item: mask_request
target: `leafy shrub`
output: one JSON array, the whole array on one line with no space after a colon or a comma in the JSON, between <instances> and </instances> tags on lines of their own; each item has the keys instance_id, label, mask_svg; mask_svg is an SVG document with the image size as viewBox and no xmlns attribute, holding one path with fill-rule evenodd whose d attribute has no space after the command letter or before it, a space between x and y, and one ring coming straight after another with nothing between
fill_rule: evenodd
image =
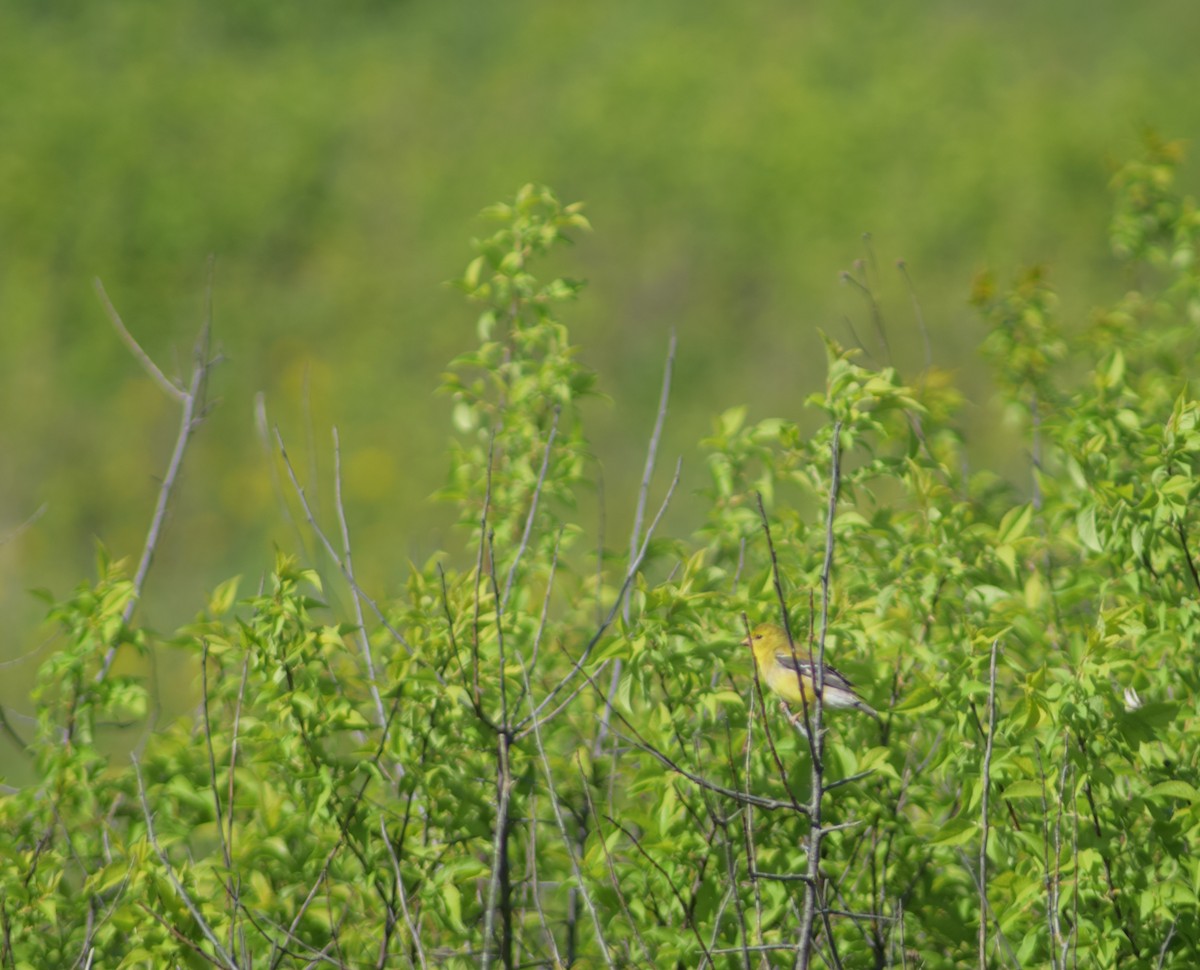
<instances>
[{"instance_id":1,"label":"leafy shrub","mask_svg":"<svg viewBox=\"0 0 1200 970\"><path fill-rule=\"evenodd\" d=\"M828 383L807 401L822 420L814 434L780 418L750 423L740 408L721 413L707 442L709 517L691 538L660 535L661 517L680 481L656 472L671 360L628 551L595 550L575 499L593 484L578 402L595 388L558 315L580 285L533 276L536 260L587 220L540 187L487 211L500 227L481 243L460 284L481 306L478 348L455 361L445 379L457 430L446 497L460 510L466 566L443 554L411 570L403 597L377 603L355 581L348 523L320 526L289 463L298 501L339 569L330 581L282 554L262 587L239 600L236 579L218 588L194 623L165 639L132 623L143 576L100 556L97 579L51 609L62 638L39 675L36 735L24 741L37 780L0 800L0 966L810 966L1197 966L1200 803L1196 734L1200 584L1195 549L1200 404L1187 396L1199 316L1196 207L1173 187L1178 148L1153 142L1147 157L1118 173L1114 250L1144 277L1142 287L1068 337L1043 274L1029 271L1004 291L985 278L975 287L998 387L1028 449L1028 483L970 468L957 422L962 399L944 374L931 368L910 381L827 339ZM760 687L743 640L749 623L783 617L803 652L823 653L856 680L884 720L814 708L792 725ZM191 651L204 698L194 715L154 731L147 686L112 665L119 651L154 651L169 643ZM107 727L146 724L130 763L108 753ZM338 617L323 603L329 581L348 591L353 615Z\"/></svg>"}]
</instances>

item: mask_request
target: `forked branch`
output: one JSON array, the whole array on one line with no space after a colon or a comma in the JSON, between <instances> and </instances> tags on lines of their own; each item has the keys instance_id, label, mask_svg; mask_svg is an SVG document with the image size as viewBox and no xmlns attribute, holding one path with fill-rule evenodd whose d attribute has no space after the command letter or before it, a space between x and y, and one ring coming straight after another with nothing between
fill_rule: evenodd
<instances>
[{"instance_id":1,"label":"forked branch","mask_svg":"<svg viewBox=\"0 0 1200 970\"><path fill-rule=\"evenodd\" d=\"M122 614L123 624L128 625L136 608L159 542L169 503L180 474L183 458L192 435L206 415L205 399L210 369L218 361L210 356L212 281L212 263L210 259L204 318L193 349L191 374L186 387L173 383L167 379L128 331L109 299L99 278L93 282L100 299L118 335L152 378L166 393L181 404L179 429L166 473L162 482L133 583L133 592ZM118 644L114 642L108 647L94 681L99 684L106 678L114 660Z\"/></svg>"}]
</instances>

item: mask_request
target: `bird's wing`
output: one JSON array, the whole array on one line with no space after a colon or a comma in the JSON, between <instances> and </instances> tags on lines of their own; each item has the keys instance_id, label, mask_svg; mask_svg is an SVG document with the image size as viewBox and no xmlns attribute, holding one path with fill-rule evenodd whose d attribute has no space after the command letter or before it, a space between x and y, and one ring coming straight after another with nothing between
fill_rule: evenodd
<instances>
[{"instance_id":1,"label":"bird's wing","mask_svg":"<svg viewBox=\"0 0 1200 970\"><path fill-rule=\"evenodd\" d=\"M812 672L813 666L808 659L797 655L795 657L790 653L777 653L776 659L780 666L791 671L798 671L802 676L815 681ZM854 687L850 680L832 666L825 664L823 668L823 682L826 687L854 692Z\"/></svg>"}]
</instances>

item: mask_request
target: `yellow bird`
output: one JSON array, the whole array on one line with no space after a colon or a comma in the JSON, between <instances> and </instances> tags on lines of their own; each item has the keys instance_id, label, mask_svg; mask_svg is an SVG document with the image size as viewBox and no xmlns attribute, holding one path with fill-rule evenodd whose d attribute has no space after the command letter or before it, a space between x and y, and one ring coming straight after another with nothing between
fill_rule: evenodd
<instances>
[{"instance_id":1,"label":"yellow bird","mask_svg":"<svg viewBox=\"0 0 1200 970\"><path fill-rule=\"evenodd\" d=\"M765 623L754 628L749 639L741 642L751 647L762 678L784 701L803 710L803 703L813 704L816 696L812 665L806 651L797 644L794 654L785 630L773 624ZM854 708L879 720L879 714L857 695L851 682L833 667L825 663L823 667L823 706L827 708Z\"/></svg>"}]
</instances>

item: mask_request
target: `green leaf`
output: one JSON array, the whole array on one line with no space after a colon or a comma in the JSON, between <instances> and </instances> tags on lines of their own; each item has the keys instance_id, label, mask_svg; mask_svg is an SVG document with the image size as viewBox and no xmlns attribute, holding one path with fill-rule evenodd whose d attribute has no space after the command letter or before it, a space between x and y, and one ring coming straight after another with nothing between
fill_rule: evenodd
<instances>
[{"instance_id":1,"label":"green leaf","mask_svg":"<svg viewBox=\"0 0 1200 970\"><path fill-rule=\"evenodd\" d=\"M959 815L953 818L941 827L936 836L930 840L930 844L951 847L963 845L978 837L979 828L977 820Z\"/></svg>"},{"instance_id":2,"label":"green leaf","mask_svg":"<svg viewBox=\"0 0 1200 970\"><path fill-rule=\"evenodd\" d=\"M1042 798L1045 794L1041 782L1030 779L1022 779L1014 782L1004 789L1003 797L1009 799L1033 797Z\"/></svg>"},{"instance_id":3,"label":"green leaf","mask_svg":"<svg viewBox=\"0 0 1200 970\"><path fill-rule=\"evenodd\" d=\"M1033 507L1031 503L1010 509L1003 517L997 530L997 540L1002 543L1011 543L1021 538L1025 533L1032 519Z\"/></svg>"},{"instance_id":4,"label":"green leaf","mask_svg":"<svg viewBox=\"0 0 1200 970\"><path fill-rule=\"evenodd\" d=\"M1200 791L1187 782L1180 780L1169 780L1154 785L1147 792L1147 797L1163 799L1182 799L1192 803L1200 802Z\"/></svg>"},{"instance_id":5,"label":"green leaf","mask_svg":"<svg viewBox=\"0 0 1200 970\"><path fill-rule=\"evenodd\" d=\"M461 934L467 931L462 919L462 897L459 888L453 882L445 882L441 887L441 896L447 912L448 919L455 931Z\"/></svg>"},{"instance_id":6,"label":"green leaf","mask_svg":"<svg viewBox=\"0 0 1200 970\"><path fill-rule=\"evenodd\" d=\"M1076 528L1081 542L1088 549L1096 553L1103 553L1103 548L1100 542L1096 526L1096 510L1094 506L1087 506L1079 511L1076 517Z\"/></svg>"},{"instance_id":7,"label":"green leaf","mask_svg":"<svg viewBox=\"0 0 1200 970\"><path fill-rule=\"evenodd\" d=\"M241 576L236 576L217 586L209 598L208 611L212 616L222 616L230 610L236 598Z\"/></svg>"}]
</instances>

